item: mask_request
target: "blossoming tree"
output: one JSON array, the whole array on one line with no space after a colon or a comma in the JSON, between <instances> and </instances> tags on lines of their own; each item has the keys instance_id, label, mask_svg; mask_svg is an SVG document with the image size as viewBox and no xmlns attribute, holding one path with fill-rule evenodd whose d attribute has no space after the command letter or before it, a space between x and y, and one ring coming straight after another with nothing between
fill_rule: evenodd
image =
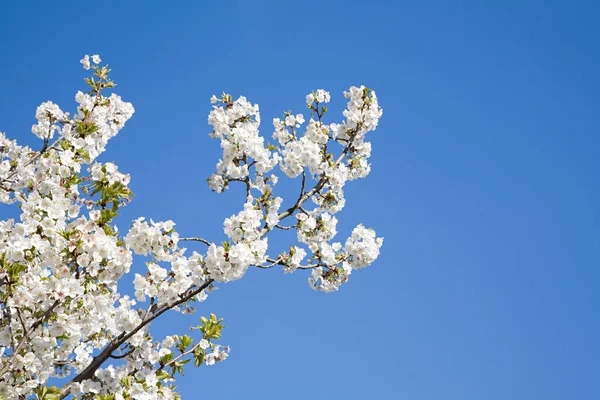
<instances>
[{"instance_id":1,"label":"blossoming tree","mask_svg":"<svg viewBox=\"0 0 600 400\"><path fill-rule=\"evenodd\" d=\"M20 208L20 220L0 220L0 399L57 399L71 397L87 399L177 399L173 384L189 360L196 366L211 365L228 357L229 348L218 344L223 322L211 313L192 328L192 334L153 338L148 327L169 310L193 313L193 302L202 302L217 285L242 278L249 267L282 268L287 274L299 270L310 270L309 284L315 291L335 292L354 270L368 266L377 258L383 240L360 224L344 243L332 242L336 233L336 215L345 205L343 188L347 181L368 176L371 145L365 140L367 133L374 130L382 113L374 92L364 87L351 87L344 95L349 100L342 123L325 123L329 93L320 89L306 96L309 117L288 112L273 120L275 144L267 144L259 134L260 108L243 97L234 100L230 94L210 98L213 105L208 121L212 128L211 137L220 140L223 154L207 183L213 191L223 192L232 184L244 185L245 197L242 210L223 221L226 241L214 244L200 237L181 238L170 221L158 222L136 219L126 233L120 233L114 222L120 208L127 205L132 195L128 185L130 178L114 164L95 161L135 111L132 105L107 92L115 86L98 55L81 59L84 69L94 72L86 81L90 91L76 93L77 109L72 115L48 101L38 107L32 133L43 141L39 151L20 145L0 132L0 202ZM268 255L268 236L289 228L297 231L297 242L280 254ZM135 300L119 292L118 282L130 271L134 254L147 258L144 268L134 275ZM276 166L289 178L297 178L300 187L287 202L277 195ZM183 244L192 240L206 246L205 252L188 252Z\"/></svg>"}]
</instances>

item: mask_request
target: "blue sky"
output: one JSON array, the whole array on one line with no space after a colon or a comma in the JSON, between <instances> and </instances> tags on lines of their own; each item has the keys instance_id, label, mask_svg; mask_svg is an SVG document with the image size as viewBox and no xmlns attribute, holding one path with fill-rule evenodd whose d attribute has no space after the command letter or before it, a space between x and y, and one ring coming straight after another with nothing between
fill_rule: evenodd
<instances>
[{"instance_id":1,"label":"blue sky","mask_svg":"<svg viewBox=\"0 0 600 400\"><path fill-rule=\"evenodd\" d=\"M122 215L122 229L136 216L175 220L182 235L199 235L222 241L222 220L242 207L239 190L216 196L204 184L219 157L219 144L208 137L209 96L225 91L261 104L264 135L272 134L270 120L285 111L304 112L304 95L319 87L332 91L331 118L345 107L341 92L351 85L366 85L376 90L385 114L373 136L372 175L366 180L351 183L346 191L347 207L339 217L340 240L359 222L374 228L386 238L380 259L369 269L356 272L339 293L327 295L310 291L302 274L285 276L279 271L252 270L240 281L220 287L201 308L200 313L216 312L227 323L222 340L233 348L229 360L210 368L189 369L179 383L184 398L338 399L600 399L600 321L599 188L600 48L599 5L584 1L423 2L341 1L305 2L233 1L221 2L60 2L8 2L0 6L1 79L0 130L24 143L36 143L30 132L37 104L50 99L66 110L74 108L74 93L83 87L80 57L98 52L112 68L119 94L137 107L134 117L101 158L131 173L135 199ZM175 315L154 331L163 335L169 327L182 332L198 318Z\"/></svg>"}]
</instances>

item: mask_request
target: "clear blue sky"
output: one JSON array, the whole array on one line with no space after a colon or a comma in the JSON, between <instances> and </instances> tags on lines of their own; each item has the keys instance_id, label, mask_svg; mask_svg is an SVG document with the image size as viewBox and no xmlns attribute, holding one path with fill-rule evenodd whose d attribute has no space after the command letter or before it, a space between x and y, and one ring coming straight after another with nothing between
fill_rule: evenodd
<instances>
[{"instance_id":1,"label":"clear blue sky","mask_svg":"<svg viewBox=\"0 0 600 400\"><path fill-rule=\"evenodd\" d=\"M180 233L222 240L222 220L240 209L239 191L216 196L203 183L219 157L218 143L208 139L209 96L224 90L261 104L264 135L272 134L271 119L288 109L303 111L305 93L323 87L333 92L332 116L344 107L341 91L350 86L364 84L376 90L385 112L378 131L373 134L372 176L347 187L348 206L340 216L340 239L361 221L386 238L380 259L371 268L356 272L338 294L312 293L303 275L285 276L279 271L250 271L244 280L223 286L204 305L200 313L215 312L226 320L223 342L232 345L231 358L211 368L190 369L179 383L184 399L463 399L600 399L600 235L599 134L600 8L591 1L416 2L344 1L303 2L235 1L213 2L80 2L4 2L0 7L1 82L0 130L26 143L34 143L30 130L37 104L50 99L66 110L74 108L74 93L83 87L80 59L84 53L99 53L113 68L119 94L135 104L136 114L102 159L116 161L121 169L132 174L133 203L124 211L122 226L139 215L176 221ZM168 322L182 333L197 318L177 315Z\"/></svg>"}]
</instances>

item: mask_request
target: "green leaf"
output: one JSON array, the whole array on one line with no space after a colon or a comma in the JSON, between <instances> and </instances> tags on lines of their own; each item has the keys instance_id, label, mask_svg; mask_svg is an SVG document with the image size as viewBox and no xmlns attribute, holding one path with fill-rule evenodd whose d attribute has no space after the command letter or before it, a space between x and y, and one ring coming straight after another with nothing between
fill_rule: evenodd
<instances>
[{"instance_id":1,"label":"green leaf","mask_svg":"<svg viewBox=\"0 0 600 400\"><path fill-rule=\"evenodd\" d=\"M162 380L166 379L170 377L170 375L167 371L163 370L159 371L156 374L158 380Z\"/></svg>"},{"instance_id":2,"label":"green leaf","mask_svg":"<svg viewBox=\"0 0 600 400\"><path fill-rule=\"evenodd\" d=\"M167 354L161 358L160 357L159 363L160 365L164 365L166 364L173 359L174 355L173 353L169 353Z\"/></svg>"},{"instance_id":3,"label":"green leaf","mask_svg":"<svg viewBox=\"0 0 600 400\"><path fill-rule=\"evenodd\" d=\"M193 342L193 338L187 335L179 336L179 340L177 344L176 343L176 348L183 353Z\"/></svg>"},{"instance_id":4,"label":"green leaf","mask_svg":"<svg viewBox=\"0 0 600 400\"><path fill-rule=\"evenodd\" d=\"M199 347L197 347L194 351L193 353L194 357L194 365L197 367L201 366L204 360L205 354L203 349Z\"/></svg>"},{"instance_id":5,"label":"green leaf","mask_svg":"<svg viewBox=\"0 0 600 400\"><path fill-rule=\"evenodd\" d=\"M13 265L8 266L7 271L9 276L13 281L17 279L20 273L26 270L27 266L22 264L16 263L11 264Z\"/></svg>"}]
</instances>

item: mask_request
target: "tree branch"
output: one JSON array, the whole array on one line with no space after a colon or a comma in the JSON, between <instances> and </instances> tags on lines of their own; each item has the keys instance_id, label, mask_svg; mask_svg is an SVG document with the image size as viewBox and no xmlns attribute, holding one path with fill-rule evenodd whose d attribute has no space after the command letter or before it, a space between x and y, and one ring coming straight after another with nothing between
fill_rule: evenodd
<instances>
[{"instance_id":1,"label":"tree branch","mask_svg":"<svg viewBox=\"0 0 600 400\"><path fill-rule=\"evenodd\" d=\"M128 333L124 332L111 341L92 361L83 371L76 376L65 386L61 392L60 398L63 399L69 395L73 384L81 382L94 376L95 371L111 356L113 352L134 335L165 312L179 305L188 301L215 281L211 278L199 287L195 288L191 288L177 300L166 304L160 308L153 314L144 319L138 326Z\"/></svg>"},{"instance_id":2,"label":"tree branch","mask_svg":"<svg viewBox=\"0 0 600 400\"><path fill-rule=\"evenodd\" d=\"M179 241L197 241L202 243L208 246L210 246L212 243L207 240L204 239L199 237L190 237L188 238L179 238Z\"/></svg>"}]
</instances>

